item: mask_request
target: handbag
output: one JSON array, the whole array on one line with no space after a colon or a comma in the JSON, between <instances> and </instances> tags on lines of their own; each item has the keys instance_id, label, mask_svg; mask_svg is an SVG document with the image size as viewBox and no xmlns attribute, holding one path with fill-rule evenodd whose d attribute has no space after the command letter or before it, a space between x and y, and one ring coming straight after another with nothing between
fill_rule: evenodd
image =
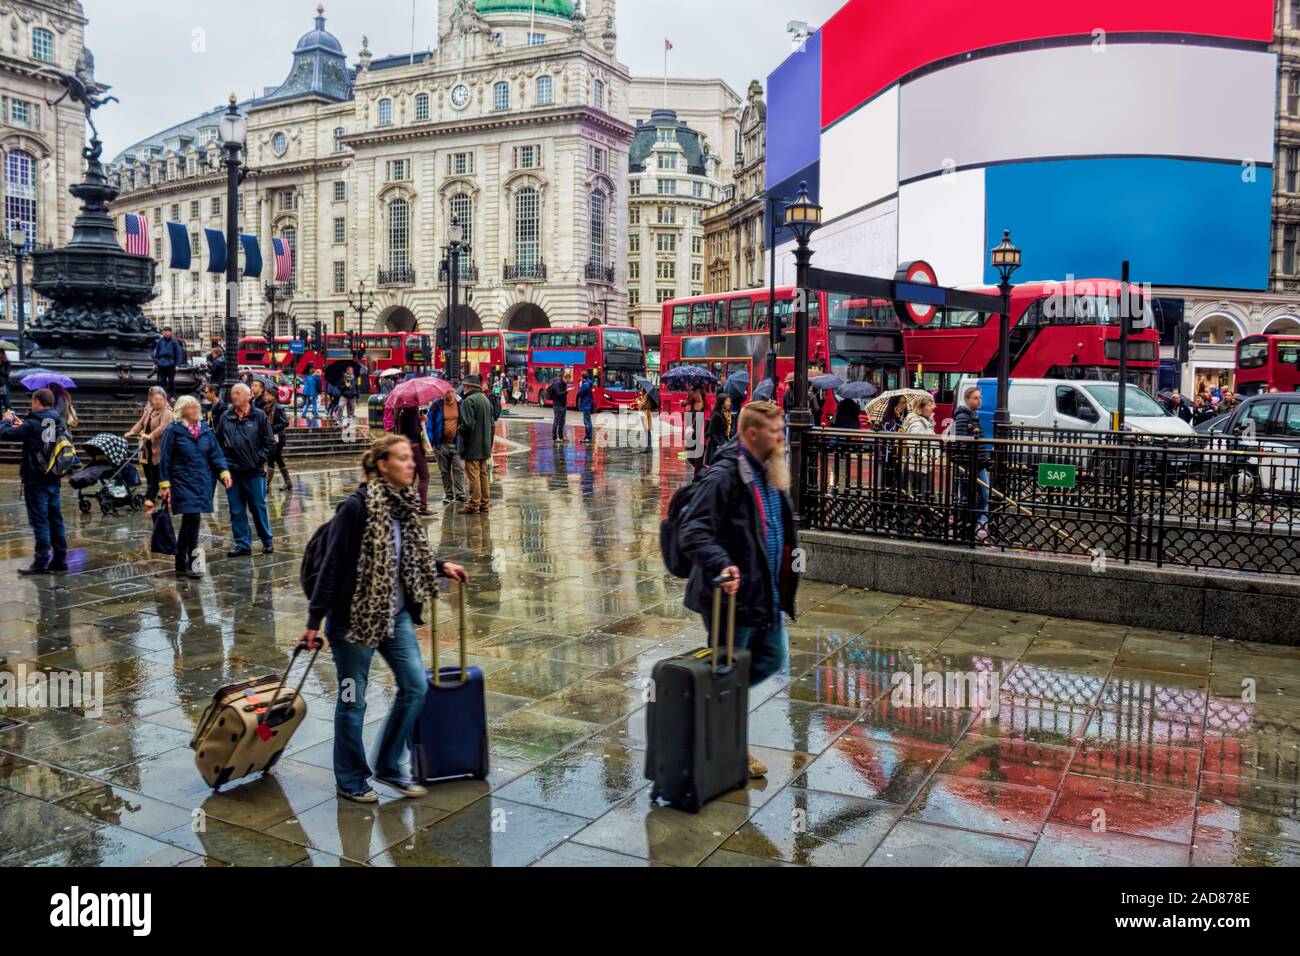
<instances>
[{"instance_id":1,"label":"handbag","mask_svg":"<svg viewBox=\"0 0 1300 956\"><path fill-rule=\"evenodd\" d=\"M150 547L151 553L167 555L175 555L177 551L177 540L175 534L170 512L166 510L162 510L154 516Z\"/></svg>"}]
</instances>

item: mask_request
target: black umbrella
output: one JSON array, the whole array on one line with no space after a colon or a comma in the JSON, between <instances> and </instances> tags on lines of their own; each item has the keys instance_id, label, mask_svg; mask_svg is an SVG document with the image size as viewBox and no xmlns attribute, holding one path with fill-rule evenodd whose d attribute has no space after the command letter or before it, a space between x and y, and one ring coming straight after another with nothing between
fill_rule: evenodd
<instances>
[{"instance_id":1,"label":"black umbrella","mask_svg":"<svg viewBox=\"0 0 1300 956\"><path fill-rule=\"evenodd\" d=\"M768 401L770 402L775 400L775 384L772 379L765 379L754 388L752 395L752 401Z\"/></svg>"},{"instance_id":2,"label":"black umbrella","mask_svg":"<svg viewBox=\"0 0 1300 956\"><path fill-rule=\"evenodd\" d=\"M825 373L809 380L811 385L820 389L825 390L835 391L841 388L845 383L843 379L839 376L831 373Z\"/></svg>"},{"instance_id":3,"label":"black umbrella","mask_svg":"<svg viewBox=\"0 0 1300 956\"><path fill-rule=\"evenodd\" d=\"M866 381L854 381L844 385L836 391L837 398L848 399L857 402L875 397L879 392L878 386Z\"/></svg>"},{"instance_id":4,"label":"black umbrella","mask_svg":"<svg viewBox=\"0 0 1300 956\"><path fill-rule=\"evenodd\" d=\"M674 391L686 391L693 387L711 387L717 384L718 379L711 371L693 366L679 366L661 375L660 381L662 386Z\"/></svg>"},{"instance_id":5,"label":"black umbrella","mask_svg":"<svg viewBox=\"0 0 1300 956\"><path fill-rule=\"evenodd\" d=\"M634 383L644 389L649 394L655 387L653 382L648 378L644 376L634 376Z\"/></svg>"}]
</instances>

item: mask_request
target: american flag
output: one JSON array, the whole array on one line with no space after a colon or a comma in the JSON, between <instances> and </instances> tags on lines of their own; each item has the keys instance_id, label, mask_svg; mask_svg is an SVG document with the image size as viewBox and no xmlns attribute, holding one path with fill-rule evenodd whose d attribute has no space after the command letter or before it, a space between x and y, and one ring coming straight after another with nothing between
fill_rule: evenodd
<instances>
[{"instance_id":1,"label":"american flag","mask_svg":"<svg viewBox=\"0 0 1300 956\"><path fill-rule=\"evenodd\" d=\"M281 238L273 238L273 247L276 265L275 278L277 282L288 282L292 280L293 266L292 252L287 242Z\"/></svg>"},{"instance_id":2,"label":"american flag","mask_svg":"<svg viewBox=\"0 0 1300 956\"><path fill-rule=\"evenodd\" d=\"M126 249L127 253L146 257L150 255L150 239L148 218L142 215L126 214L125 219Z\"/></svg>"}]
</instances>

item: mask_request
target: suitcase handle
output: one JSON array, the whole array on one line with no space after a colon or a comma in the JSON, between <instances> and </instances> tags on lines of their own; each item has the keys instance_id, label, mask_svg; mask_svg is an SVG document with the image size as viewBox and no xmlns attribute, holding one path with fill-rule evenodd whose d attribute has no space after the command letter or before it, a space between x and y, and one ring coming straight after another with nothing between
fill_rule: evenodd
<instances>
[{"instance_id":1,"label":"suitcase handle","mask_svg":"<svg viewBox=\"0 0 1300 956\"><path fill-rule=\"evenodd\" d=\"M459 623L460 680L457 685L443 684L441 677L441 669L438 662L438 600L435 596L430 602L432 606L432 663L433 685L438 688L464 685L468 680L466 600L464 583L460 583L456 590L457 596Z\"/></svg>"},{"instance_id":2,"label":"suitcase handle","mask_svg":"<svg viewBox=\"0 0 1300 956\"><path fill-rule=\"evenodd\" d=\"M292 655L281 677L280 682L264 712L259 715L258 724L266 722L275 705L280 693L283 689L292 668L301 652L307 648L307 642L301 640L295 647ZM301 697L302 689L320 651L320 644L318 643L313 650L312 656L295 691L295 698Z\"/></svg>"},{"instance_id":3,"label":"suitcase handle","mask_svg":"<svg viewBox=\"0 0 1300 956\"><path fill-rule=\"evenodd\" d=\"M713 579L714 591L712 613L712 671L715 675L718 671L718 639L721 611L722 585L733 579L731 575L720 575ZM730 668L734 662L734 646L735 624L736 594L728 594L727 631L727 658L726 667Z\"/></svg>"}]
</instances>

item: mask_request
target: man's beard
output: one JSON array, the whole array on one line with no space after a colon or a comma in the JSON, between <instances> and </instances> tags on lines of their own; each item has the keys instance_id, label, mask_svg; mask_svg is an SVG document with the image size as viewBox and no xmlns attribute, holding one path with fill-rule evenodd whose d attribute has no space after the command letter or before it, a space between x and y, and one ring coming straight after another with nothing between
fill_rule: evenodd
<instances>
[{"instance_id":1,"label":"man's beard","mask_svg":"<svg viewBox=\"0 0 1300 956\"><path fill-rule=\"evenodd\" d=\"M768 478L783 492L789 492L791 482L790 471L786 455L786 447L784 442L780 442L773 449L766 461Z\"/></svg>"}]
</instances>

